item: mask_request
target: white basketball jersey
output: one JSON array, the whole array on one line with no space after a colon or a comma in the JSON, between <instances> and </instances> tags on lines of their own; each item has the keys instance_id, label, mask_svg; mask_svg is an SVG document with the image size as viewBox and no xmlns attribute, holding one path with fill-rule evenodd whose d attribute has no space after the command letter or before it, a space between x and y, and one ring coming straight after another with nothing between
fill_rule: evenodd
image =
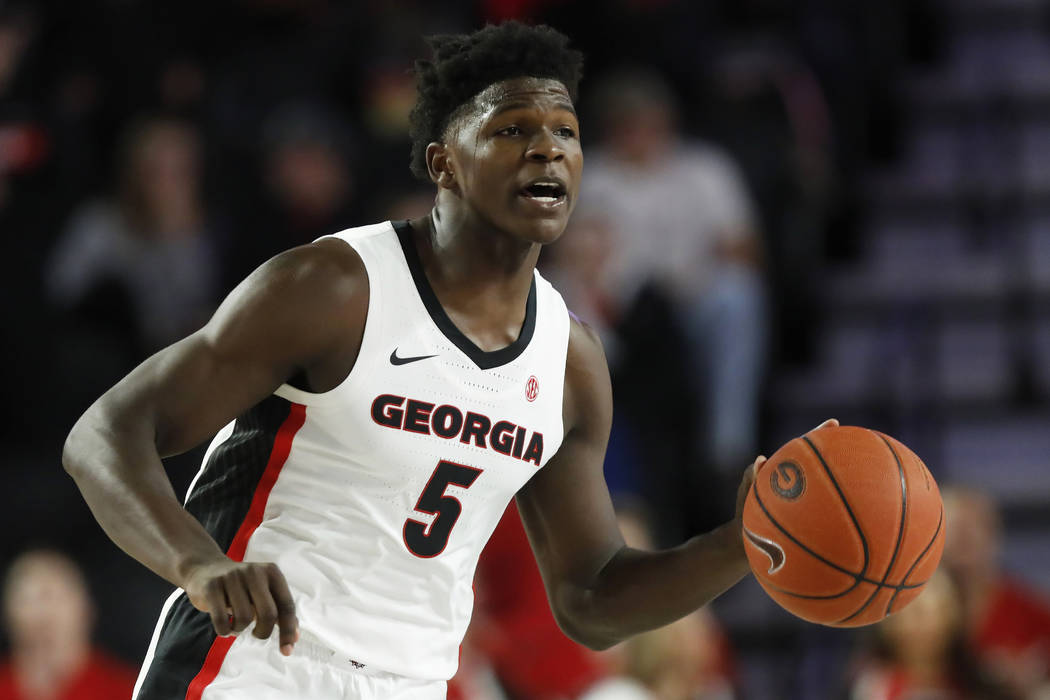
<instances>
[{"instance_id":1,"label":"white basketball jersey","mask_svg":"<svg viewBox=\"0 0 1050 700\"><path fill-rule=\"evenodd\" d=\"M423 679L448 679L456 672L459 646L473 607L472 581L479 555L511 498L557 451L563 438L562 399L570 316L559 294L536 272L528 300L526 319L516 342L499 351L483 352L451 324L426 280L407 225L387 222L335 234L359 252L369 279L368 314L359 356L349 377L333 390L317 395L284 384L258 408L255 419L242 418L218 436L187 500L201 513L209 510L204 493L235 473L234 455L249 451L244 445L262 434L272 434L255 452L267 463L246 517L256 508L257 523L227 533L233 557L240 537L245 561L274 561L280 566L293 592L303 635L368 668ZM223 450L241 435L241 447ZM270 489L260 503L258 488Z\"/></svg>"}]
</instances>

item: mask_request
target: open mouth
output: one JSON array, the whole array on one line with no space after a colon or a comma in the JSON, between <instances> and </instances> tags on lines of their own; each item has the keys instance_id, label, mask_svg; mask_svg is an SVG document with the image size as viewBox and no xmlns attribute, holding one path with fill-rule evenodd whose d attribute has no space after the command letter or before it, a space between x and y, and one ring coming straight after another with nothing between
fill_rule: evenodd
<instances>
[{"instance_id":1,"label":"open mouth","mask_svg":"<svg viewBox=\"0 0 1050 700\"><path fill-rule=\"evenodd\" d=\"M520 196L533 201L539 204L550 205L555 205L564 201L566 196L566 188L564 184L556 180L538 179L531 182L521 189Z\"/></svg>"}]
</instances>

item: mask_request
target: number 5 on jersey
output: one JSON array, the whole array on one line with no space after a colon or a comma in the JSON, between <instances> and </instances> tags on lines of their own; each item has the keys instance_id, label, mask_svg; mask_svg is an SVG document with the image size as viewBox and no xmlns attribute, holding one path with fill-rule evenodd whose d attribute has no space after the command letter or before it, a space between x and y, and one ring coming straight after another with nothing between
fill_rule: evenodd
<instances>
[{"instance_id":1,"label":"number 5 on jersey","mask_svg":"<svg viewBox=\"0 0 1050 700\"><path fill-rule=\"evenodd\" d=\"M462 512L462 505L458 499L445 493L448 486L453 485L469 488L480 475L482 470L441 459L415 505L415 512L436 516L429 526L422 522L411 518L407 519L403 528L403 539L410 552L421 558L431 558L438 555L445 549L452 530Z\"/></svg>"}]
</instances>

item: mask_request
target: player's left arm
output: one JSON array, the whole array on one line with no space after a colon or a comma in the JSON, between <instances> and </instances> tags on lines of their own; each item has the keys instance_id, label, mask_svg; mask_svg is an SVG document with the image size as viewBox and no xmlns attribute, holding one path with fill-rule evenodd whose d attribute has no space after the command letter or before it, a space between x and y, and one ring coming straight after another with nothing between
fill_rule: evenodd
<instances>
[{"instance_id":1,"label":"player's left arm","mask_svg":"<svg viewBox=\"0 0 1050 700\"><path fill-rule=\"evenodd\" d=\"M564 632L579 643L601 650L637 633L663 626L701 607L742 578L749 570L742 540L740 518L743 499L753 480L754 471L763 458L745 472L738 494L736 517L722 526L672 549L651 552L628 548L621 536L603 473L603 463L612 420L612 393L607 364L598 337L587 327L572 320L565 377L565 438L557 454L517 493L518 508L542 575L553 613Z\"/></svg>"}]
</instances>

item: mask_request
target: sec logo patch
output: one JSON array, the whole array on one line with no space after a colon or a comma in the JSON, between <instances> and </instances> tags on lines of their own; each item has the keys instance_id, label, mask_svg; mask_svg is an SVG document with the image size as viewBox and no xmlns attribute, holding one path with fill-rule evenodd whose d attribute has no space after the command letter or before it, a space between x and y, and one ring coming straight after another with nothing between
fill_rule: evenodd
<instances>
[{"instance_id":1,"label":"sec logo patch","mask_svg":"<svg viewBox=\"0 0 1050 700\"><path fill-rule=\"evenodd\" d=\"M529 402L533 402L538 396L538 379L533 375L528 380L526 384L526 397Z\"/></svg>"}]
</instances>

